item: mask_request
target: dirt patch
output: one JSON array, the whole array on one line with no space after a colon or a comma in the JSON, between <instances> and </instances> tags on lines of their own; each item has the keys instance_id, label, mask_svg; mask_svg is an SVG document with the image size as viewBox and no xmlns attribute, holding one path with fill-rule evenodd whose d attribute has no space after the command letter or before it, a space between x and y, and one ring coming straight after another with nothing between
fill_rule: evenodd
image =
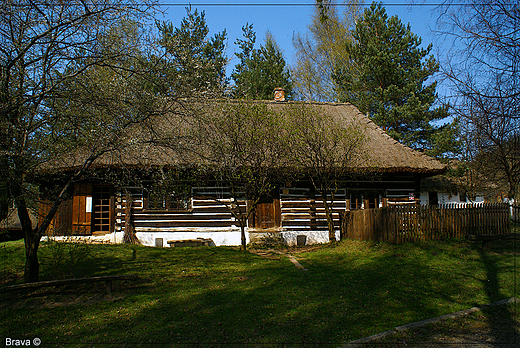
<instances>
[{"instance_id":1,"label":"dirt patch","mask_svg":"<svg viewBox=\"0 0 520 348\"><path fill-rule=\"evenodd\" d=\"M297 254L315 251L316 250L323 246L291 246L293 247L275 248L256 248L248 249L248 251L254 254L265 257L270 257L281 254L286 254L290 255L293 254Z\"/></svg>"},{"instance_id":2,"label":"dirt patch","mask_svg":"<svg viewBox=\"0 0 520 348\"><path fill-rule=\"evenodd\" d=\"M302 253L311 252L324 247L322 246L314 246L310 245L312 246L298 246L288 247L286 251L288 253Z\"/></svg>"},{"instance_id":3,"label":"dirt patch","mask_svg":"<svg viewBox=\"0 0 520 348\"><path fill-rule=\"evenodd\" d=\"M289 259L295 266L296 268L301 269L306 271L307 269L304 268L293 255L296 252L291 252L290 250L282 249L271 249L263 250L265 249L261 249L259 250L250 250L250 252L263 257L271 259L281 259L281 257L285 257Z\"/></svg>"},{"instance_id":4,"label":"dirt patch","mask_svg":"<svg viewBox=\"0 0 520 348\"><path fill-rule=\"evenodd\" d=\"M275 260L279 260L281 259L280 255L273 252L273 250L267 249L250 249L249 252L262 257Z\"/></svg>"}]
</instances>

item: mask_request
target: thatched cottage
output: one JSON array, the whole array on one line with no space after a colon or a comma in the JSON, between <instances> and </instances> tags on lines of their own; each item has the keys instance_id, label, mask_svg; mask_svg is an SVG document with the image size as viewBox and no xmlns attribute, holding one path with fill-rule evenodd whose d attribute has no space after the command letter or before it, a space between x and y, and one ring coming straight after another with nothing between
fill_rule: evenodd
<instances>
[{"instance_id":1,"label":"thatched cottage","mask_svg":"<svg viewBox=\"0 0 520 348\"><path fill-rule=\"evenodd\" d=\"M63 203L55 217L50 232L56 234L70 233L120 243L130 220L138 238L142 244L154 246L168 246L169 241L201 239L212 245L240 245L240 228L226 205L233 203L229 187L222 183L203 186L194 185L185 189L183 195L157 195L153 187L154 183L153 175L137 184L122 186L91 179L76 183L71 198ZM446 167L434 159L401 144L394 140L351 104L309 103L308 106L330 116L337 122L361 124L366 141L362 145L365 153L369 154L369 160L358 161L355 166L357 174L344 177L340 182L334 198L333 206L335 222L338 226L340 213L349 209L377 208L392 204L418 203L421 179L444 172ZM247 231L248 242L263 233L270 233L291 246L304 239L307 244L327 242L328 237L322 199L313 189L308 180L279 182L269 196L261 201L248 222ZM121 166L136 168L175 168L180 164L179 154L171 149L161 148L151 142L134 153L128 148L123 156L104 155L93 164L93 168L116 170ZM280 110L289 106L291 102L264 101L271 109ZM175 127L180 126L165 120L165 124Z\"/></svg>"}]
</instances>

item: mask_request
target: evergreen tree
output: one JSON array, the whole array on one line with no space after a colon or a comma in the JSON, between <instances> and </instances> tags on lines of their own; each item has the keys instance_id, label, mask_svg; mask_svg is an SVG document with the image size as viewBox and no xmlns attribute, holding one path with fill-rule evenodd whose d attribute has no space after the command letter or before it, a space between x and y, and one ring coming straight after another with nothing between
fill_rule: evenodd
<instances>
[{"instance_id":1,"label":"evergreen tree","mask_svg":"<svg viewBox=\"0 0 520 348\"><path fill-rule=\"evenodd\" d=\"M208 39L209 30L205 18L205 12L192 11L190 7L186 8L187 14L182 20L179 28L174 28L172 23L162 22L156 22L161 36L160 43L165 50L163 65L166 65L165 74L172 88L176 90L185 90L187 85L194 92L223 92L227 84L225 69L228 61L225 54L226 30L221 32Z\"/></svg>"},{"instance_id":2,"label":"evergreen tree","mask_svg":"<svg viewBox=\"0 0 520 348\"><path fill-rule=\"evenodd\" d=\"M289 72L282 52L271 33L267 31L265 42L259 49L255 49L256 34L253 30L253 25L246 24L242 29L243 31L244 39L237 39L235 42L242 51L235 55L240 59L240 63L236 65L234 70L231 76L235 84L233 91L233 98L240 98L258 100L269 100L273 98L273 92L275 88L280 87L285 89L286 97L290 97L292 89L292 85Z\"/></svg>"},{"instance_id":3,"label":"evergreen tree","mask_svg":"<svg viewBox=\"0 0 520 348\"><path fill-rule=\"evenodd\" d=\"M436 99L436 83L426 84L427 80L439 69L439 65L430 53L433 45L429 45L426 49L420 48L421 39L411 31L410 25L405 26L396 16L389 18L381 4L373 3L364 13L358 21L352 33L354 41L346 41L346 48L357 69L355 74L349 65L347 70L339 66L333 77L340 86L340 101L351 103L365 113L391 136L402 143L420 150L428 150L434 147L433 133L441 130L432 126L431 121L447 118L447 107L432 107Z\"/></svg>"}]
</instances>

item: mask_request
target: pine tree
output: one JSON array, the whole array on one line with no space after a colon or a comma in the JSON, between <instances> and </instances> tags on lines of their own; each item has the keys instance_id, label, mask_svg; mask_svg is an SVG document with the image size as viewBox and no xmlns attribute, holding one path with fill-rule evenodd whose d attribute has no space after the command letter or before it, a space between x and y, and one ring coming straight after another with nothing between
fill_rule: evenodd
<instances>
[{"instance_id":1,"label":"pine tree","mask_svg":"<svg viewBox=\"0 0 520 348\"><path fill-rule=\"evenodd\" d=\"M427 80L439 69L439 65L430 53L433 45L429 45L426 49L420 48L421 39L411 31L410 25L405 26L396 16L389 18L381 4L372 3L371 8L367 8L357 23L352 35L354 40L346 42L346 48L357 69L355 74L351 68L346 70L339 66L334 76L341 89L340 101L351 103L365 113L391 136L402 143L417 149L426 150L433 148L433 135L437 130L430 122L447 118L447 107L432 108L436 98L436 82L426 84Z\"/></svg>"},{"instance_id":2,"label":"pine tree","mask_svg":"<svg viewBox=\"0 0 520 348\"><path fill-rule=\"evenodd\" d=\"M234 70L231 76L235 84L233 91L233 98L240 98L258 100L269 100L273 98L273 93L274 89L280 87L284 89L287 97L291 97L292 85L289 72L282 52L271 33L267 31L265 42L259 49L255 49L256 34L253 30L253 25L246 24L242 29L243 31L244 39L237 39L235 42L242 51L235 55L240 59L240 63L236 65Z\"/></svg>"},{"instance_id":3,"label":"pine tree","mask_svg":"<svg viewBox=\"0 0 520 348\"><path fill-rule=\"evenodd\" d=\"M174 28L172 23L158 22L157 26L161 36L160 43L165 49L165 56L166 73L172 88L182 90L188 88L195 92L222 92L225 88L227 83L225 70L227 62L225 53L226 31L221 32L212 37L208 38L209 29L205 19L205 12L192 11L190 7L186 8L187 14L182 20L179 28Z\"/></svg>"}]
</instances>

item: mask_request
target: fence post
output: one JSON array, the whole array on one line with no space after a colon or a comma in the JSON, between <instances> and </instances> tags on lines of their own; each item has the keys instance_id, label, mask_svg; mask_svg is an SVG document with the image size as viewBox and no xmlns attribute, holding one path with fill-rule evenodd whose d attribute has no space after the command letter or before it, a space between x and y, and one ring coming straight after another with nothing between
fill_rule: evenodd
<instances>
[{"instance_id":1,"label":"fence post","mask_svg":"<svg viewBox=\"0 0 520 348\"><path fill-rule=\"evenodd\" d=\"M391 228L393 235L393 241L396 245L400 243L399 239L399 235L397 225L398 227L398 223L397 218L398 220L397 211L397 206L392 206L389 211L390 219L389 218Z\"/></svg>"},{"instance_id":2,"label":"fence post","mask_svg":"<svg viewBox=\"0 0 520 348\"><path fill-rule=\"evenodd\" d=\"M511 219L515 222L520 222L520 206L511 205Z\"/></svg>"}]
</instances>

